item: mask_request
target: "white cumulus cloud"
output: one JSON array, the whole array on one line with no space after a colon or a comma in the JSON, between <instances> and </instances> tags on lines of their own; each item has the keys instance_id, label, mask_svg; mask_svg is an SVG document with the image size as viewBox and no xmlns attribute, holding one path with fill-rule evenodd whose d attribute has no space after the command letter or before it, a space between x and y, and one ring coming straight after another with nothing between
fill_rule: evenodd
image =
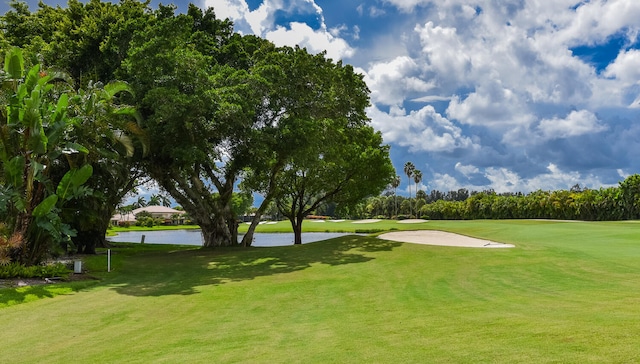
<instances>
[{"instance_id":1,"label":"white cumulus cloud","mask_svg":"<svg viewBox=\"0 0 640 364\"><path fill-rule=\"evenodd\" d=\"M428 105L419 110L412 111L407 114L405 110L397 107L392 107L388 113L383 112L375 107L371 108L368 113L371 117L374 128L381 131L386 143L395 143L409 148L413 151L440 152L451 152L458 149L471 149L475 147L471 139L462 135L461 129L436 111L432 106Z\"/></svg>"},{"instance_id":2,"label":"white cumulus cloud","mask_svg":"<svg viewBox=\"0 0 640 364\"><path fill-rule=\"evenodd\" d=\"M322 30L318 31L313 29L304 23L293 22L289 24L289 29L279 26L274 30L265 32L264 37L279 46L293 46L298 45L306 49L312 53L319 53L323 51L327 51L327 57L338 60L343 58L352 56L354 51L344 39L337 37L326 31Z\"/></svg>"},{"instance_id":3,"label":"white cumulus cloud","mask_svg":"<svg viewBox=\"0 0 640 364\"><path fill-rule=\"evenodd\" d=\"M371 91L371 97L373 102L389 105L397 105L402 104L407 94L413 94L417 92L426 92L433 88L433 83L423 80L420 76L421 72L420 67L415 60L407 56L400 56L388 62L381 62L373 64L366 72L365 76L365 80Z\"/></svg>"},{"instance_id":4,"label":"white cumulus cloud","mask_svg":"<svg viewBox=\"0 0 640 364\"><path fill-rule=\"evenodd\" d=\"M605 125L600 124L597 117L591 112L587 110L581 110L579 111L573 111L565 118L554 118L541 120L538 129L545 139L555 139L571 137L586 134L596 133L607 129Z\"/></svg>"},{"instance_id":5,"label":"white cumulus cloud","mask_svg":"<svg viewBox=\"0 0 640 364\"><path fill-rule=\"evenodd\" d=\"M459 162L455 164L455 170L461 173L467 177L479 173L480 171L476 166L470 165L463 165L463 164Z\"/></svg>"},{"instance_id":6,"label":"white cumulus cloud","mask_svg":"<svg viewBox=\"0 0 640 364\"><path fill-rule=\"evenodd\" d=\"M355 51L344 38L340 38L340 28L328 29L324 20L323 9L312 0L264 0L256 10L250 10L245 0L205 0L205 7L213 7L218 18L230 18L234 23L237 31L247 34L254 34L265 38L280 46L292 46L297 45L307 48L311 53L327 52L327 56L336 60L351 57ZM284 12L291 15L302 14L311 14L316 16L319 22L319 28L315 29L304 23L292 21L285 25L276 24L276 12Z\"/></svg>"}]
</instances>

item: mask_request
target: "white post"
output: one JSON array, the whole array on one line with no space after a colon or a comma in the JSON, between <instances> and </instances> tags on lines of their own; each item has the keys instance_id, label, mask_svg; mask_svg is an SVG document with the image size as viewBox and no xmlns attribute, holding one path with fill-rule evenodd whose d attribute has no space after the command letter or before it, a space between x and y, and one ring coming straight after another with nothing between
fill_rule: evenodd
<instances>
[{"instance_id":1,"label":"white post","mask_svg":"<svg viewBox=\"0 0 640 364\"><path fill-rule=\"evenodd\" d=\"M112 250L108 249L108 272L110 272L111 262L111 251Z\"/></svg>"}]
</instances>

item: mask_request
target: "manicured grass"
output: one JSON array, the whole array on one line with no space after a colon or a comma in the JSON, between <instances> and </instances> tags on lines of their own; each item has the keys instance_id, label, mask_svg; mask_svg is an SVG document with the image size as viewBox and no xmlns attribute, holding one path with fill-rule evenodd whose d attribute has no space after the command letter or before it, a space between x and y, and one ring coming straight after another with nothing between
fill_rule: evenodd
<instances>
[{"instance_id":1,"label":"manicured grass","mask_svg":"<svg viewBox=\"0 0 640 364\"><path fill-rule=\"evenodd\" d=\"M197 229L201 228L197 225L163 225L151 227L137 226L134 225L129 227L125 227L113 226L108 229L107 234L113 234L118 232L135 231L148 231L169 230L174 230Z\"/></svg>"},{"instance_id":2,"label":"manicured grass","mask_svg":"<svg viewBox=\"0 0 640 364\"><path fill-rule=\"evenodd\" d=\"M40 363L87 362L167 363L196 362L428 363L579 363L634 362L640 355L637 338L640 333L640 223L574 223L527 221L436 221L418 225L394 224L399 228L416 227L446 230L517 245L512 249L478 249L430 246L382 241L372 237L352 236L299 246L210 250L170 246L124 244L114 250L114 272L104 274L105 256L92 257L88 264L103 281L60 295L0 309L2 320L0 362ZM5 303L7 290L0 290L0 304Z\"/></svg>"}]
</instances>

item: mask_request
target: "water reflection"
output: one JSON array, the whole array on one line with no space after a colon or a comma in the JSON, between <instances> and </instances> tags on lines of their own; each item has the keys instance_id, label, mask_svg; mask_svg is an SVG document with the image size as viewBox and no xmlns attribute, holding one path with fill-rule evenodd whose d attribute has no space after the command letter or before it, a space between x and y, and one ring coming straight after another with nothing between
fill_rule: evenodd
<instances>
[{"instance_id":1,"label":"water reflection","mask_svg":"<svg viewBox=\"0 0 640 364\"><path fill-rule=\"evenodd\" d=\"M172 244L202 246L203 242L202 236L200 230L193 229L191 230L176 230L154 231L135 231L121 232L116 236L107 237L107 241L118 242L141 242L142 236L145 235L145 243L156 244ZM254 239L253 246L260 247L282 246L293 245L294 241L294 233L254 233ZM329 239L352 234L346 233L311 232L302 234L302 240L303 244ZM238 240L242 240L242 235L240 235Z\"/></svg>"}]
</instances>

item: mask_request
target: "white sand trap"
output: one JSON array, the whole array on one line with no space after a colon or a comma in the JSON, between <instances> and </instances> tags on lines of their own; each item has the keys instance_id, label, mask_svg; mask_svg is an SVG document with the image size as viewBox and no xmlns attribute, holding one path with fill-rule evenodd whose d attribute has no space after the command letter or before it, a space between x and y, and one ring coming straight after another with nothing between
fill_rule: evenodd
<instances>
[{"instance_id":1,"label":"white sand trap","mask_svg":"<svg viewBox=\"0 0 640 364\"><path fill-rule=\"evenodd\" d=\"M315 223L324 223L325 221L326 220L322 220L310 219L312 220L307 220L307 221Z\"/></svg>"},{"instance_id":2,"label":"white sand trap","mask_svg":"<svg viewBox=\"0 0 640 364\"><path fill-rule=\"evenodd\" d=\"M420 219L408 219L404 220L399 220L398 223L405 224L421 223L428 222L428 220Z\"/></svg>"},{"instance_id":3,"label":"white sand trap","mask_svg":"<svg viewBox=\"0 0 640 364\"><path fill-rule=\"evenodd\" d=\"M424 230L420 231L412 231L392 232L379 235L378 238L395 241L420 244L446 246L484 248L510 248L515 246L511 244L506 244L464 236L457 234L439 231Z\"/></svg>"},{"instance_id":4,"label":"white sand trap","mask_svg":"<svg viewBox=\"0 0 640 364\"><path fill-rule=\"evenodd\" d=\"M338 219L336 220L329 220L329 222L343 222L347 220L342 219Z\"/></svg>"},{"instance_id":5,"label":"white sand trap","mask_svg":"<svg viewBox=\"0 0 640 364\"><path fill-rule=\"evenodd\" d=\"M356 224L360 224L373 223L381 221L380 219L364 219L366 220L361 220L353 221L352 223Z\"/></svg>"}]
</instances>

